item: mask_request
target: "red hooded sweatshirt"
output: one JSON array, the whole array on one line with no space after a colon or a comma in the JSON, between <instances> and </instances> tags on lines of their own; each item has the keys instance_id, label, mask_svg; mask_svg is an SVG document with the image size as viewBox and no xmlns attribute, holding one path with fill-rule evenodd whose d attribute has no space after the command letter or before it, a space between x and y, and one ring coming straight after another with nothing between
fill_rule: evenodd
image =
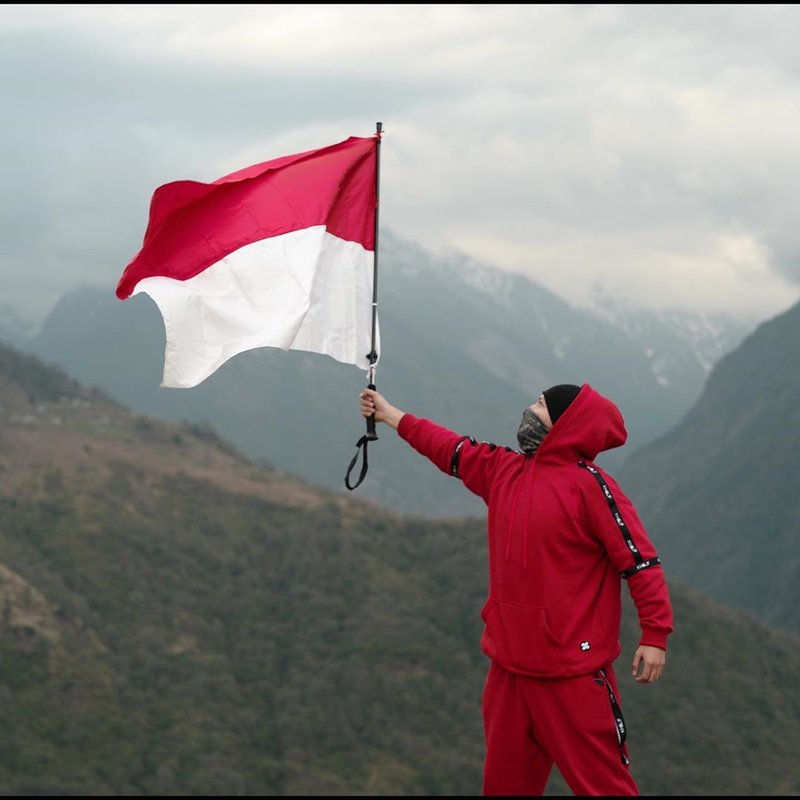
<instances>
[{"instance_id":1,"label":"red hooded sweatshirt","mask_svg":"<svg viewBox=\"0 0 800 800\"><path fill-rule=\"evenodd\" d=\"M460 478L468 489L483 498L488 507L489 594L481 613L485 625L481 643L483 652L509 671L536 677L569 677L593 672L611 663L620 654L621 581L625 579L637 610L642 633L640 643L665 649L673 626L672 608L661 564L633 505L612 478L592 462L600 452L623 445L627 437L623 418L616 405L585 383L576 397L554 424L533 456L455 433L431 421L405 413L398 426L398 434L442 471Z\"/></svg>"}]
</instances>

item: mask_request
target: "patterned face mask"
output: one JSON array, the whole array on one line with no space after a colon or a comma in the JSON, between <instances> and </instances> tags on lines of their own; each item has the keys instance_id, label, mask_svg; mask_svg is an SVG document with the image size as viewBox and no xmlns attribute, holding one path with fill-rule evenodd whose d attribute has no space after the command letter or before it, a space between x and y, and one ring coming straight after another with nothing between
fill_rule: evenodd
<instances>
[{"instance_id":1,"label":"patterned face mask","mask_svg":"<svg viewBox=\"0 0 800 800\"><path fill-rule=\"evenodd\" d=\"M545 424L529 407L523 412L522 419L517 434L517 438L519 445L521 451L527 455L533 455L550 429Z\"/></svg>"}]
</instances>

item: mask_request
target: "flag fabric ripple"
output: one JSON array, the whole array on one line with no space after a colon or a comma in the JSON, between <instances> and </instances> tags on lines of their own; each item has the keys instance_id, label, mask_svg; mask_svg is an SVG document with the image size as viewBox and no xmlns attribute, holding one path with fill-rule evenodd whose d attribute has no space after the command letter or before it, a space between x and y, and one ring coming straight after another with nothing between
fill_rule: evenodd
<instances>
[{"instance_id":1,"label":"flag fabric ripple","mask_svg":"<svg viewBox=\"0 0 800 800\"><path fill-rule=\"evenodd\" d=\"M378 137L351 137L337 144L253 165L209 183L176 180L154 190L143 246L123 271L115 293L120 300L146 292L158 306L165 324L166 342L162 386L181 388L195 387L232 357L247 350L266 346L320 353L367 369L371 347L377 189L376 173ZM379 339L376 320L376 353Z\"/></svg>"}]
</instances>

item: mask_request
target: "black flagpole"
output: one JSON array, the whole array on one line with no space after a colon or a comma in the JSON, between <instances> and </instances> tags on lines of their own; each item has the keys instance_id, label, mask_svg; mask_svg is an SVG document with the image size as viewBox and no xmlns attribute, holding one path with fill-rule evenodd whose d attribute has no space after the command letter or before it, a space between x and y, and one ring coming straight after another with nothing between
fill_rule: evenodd
<instances>
[{"instance_id":1,"label":"black flagpole","mask_svg":"<svg viewBox=\"0 0 800 800\"><path fill-rule=\"evenodd\" d=\"M378 355L376 351L377 298L378 276L378 266L379 212L380 176L380 150L382 127L382 122L376 122L376 172L375 195L374 252L373 287L371 331L371 349L367 356L370 363L368 375L368 389L376 389L375 380L375 372ZM367 440L374 440L378 438L375 431L375 421L374 414L367 419Z\"/></svg>"},{"instance_id":2,"label":"black flagpole","mask_svg":"<svg viewBox=\"0 0 800 800\"><path fill-rule=\"evenodd\" d=\"M376 169L375 192L374 253L372 309L371 328L371 348L367 356L369 360L368 379L368 389L376 389L375 378L376 363L378 359L378 354L376 350L377 298L379 219L380 156L380 149L382 129L382 122L376 122ZM367 443L378 439L375 428L374 414L366 419L366 434L358 440L356 453L349 465L345 478L345 483L348 489L353 490L363 481L368 469L367 450ZM363 447L363 462L359 477L355 484L351 485L349 479L350 474L358 458L358 450Z\"/></svg>"}]
</instances>

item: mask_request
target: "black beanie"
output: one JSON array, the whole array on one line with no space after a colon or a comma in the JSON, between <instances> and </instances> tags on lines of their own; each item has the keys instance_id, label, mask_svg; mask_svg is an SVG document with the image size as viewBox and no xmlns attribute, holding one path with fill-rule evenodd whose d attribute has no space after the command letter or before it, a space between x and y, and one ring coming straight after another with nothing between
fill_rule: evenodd
<instances>
[{"instance_id":1,"label":"black beanie","mask_svg":"<svg viewBox=\"0 0 800 800\"><path fill-rule=\"evenodd\" d=\"M581 387L570 384L560 384L549 388L543 392L548 412L553 424L555 424L557 420L569 406L578 394Z\"/></svg>"}]
</instances>

